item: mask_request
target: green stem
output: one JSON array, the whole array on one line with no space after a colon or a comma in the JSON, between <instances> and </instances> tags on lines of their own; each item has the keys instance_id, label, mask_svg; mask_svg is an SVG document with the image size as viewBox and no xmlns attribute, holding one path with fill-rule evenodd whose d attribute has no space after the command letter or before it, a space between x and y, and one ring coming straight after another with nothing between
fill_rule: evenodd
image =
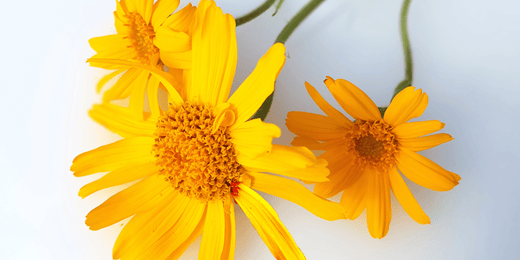
<instances>
[{"instance_id":1,"label":"green stem","mask_svg":"<svg viewBox=\"0 0 520 260\"><path fill-rule=\"evenodd\" d=\"M247 14L243 16L236 19L236 26L239 26L244 24L252 20L257 17L263 13L267 10L274 4L275 0L266 0L263 4L254 10Z\"/></svg>"},{"instance_id":2,"label":"green stem","mask_svg":"<svg viewBox=\"0 0 520 260\"><path fill-rule=\"evenodd\" d=\"M311 0L294 16L291 19L288 23L283 29L278 36L275 42L279 42L284 44L292 33L305 18L325 0ZM252 119L260 118L264 122L272 104L274 95L274 90L271 95L269 95L255 114L253 115Z\"/></svg>"},{"instance_id":3,"label":"green stem","mask_svg":"<svg viewBox=\"0 0 520 260\"><path fill-rule=\"evenodd\" d=\"M394 93L392 97L392 100L400 91L409 86L412 85L413 77L413 69L412 56L408 34L407 27L407 20L409 8L411 0L404 0L403 5L401 11L400 19L401 35L406 66L405 71L405 79L399 83L397 87L395 88Z\"/></svg>"},{"instance_id":4,"label":"green stem","mask_svg":"<svg viewBox=\"0 0 520 260\"><path fill-rule=\"evenodd\" d=\"M315 9L325 0L311 0L294 16L291 19L278 36L275 42L285 43L289 37L299 24Z\"/></svg>"}]
</instances>

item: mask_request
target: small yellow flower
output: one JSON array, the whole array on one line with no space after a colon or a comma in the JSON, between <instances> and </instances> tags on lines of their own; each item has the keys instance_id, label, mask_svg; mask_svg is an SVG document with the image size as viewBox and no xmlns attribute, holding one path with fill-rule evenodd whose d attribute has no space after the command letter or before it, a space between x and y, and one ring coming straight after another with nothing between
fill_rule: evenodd
<instances>
[{"instance_id":1,"label":"small yellow flower","mask_svg":"<svg viewBox=\"0 0 520 260\"><path fill-rule=\"evenodd\" d=\"M91 58L98 59L118 59L137 62L144 65L163 69L163 64L169 66L171 73L176 75L181 79L182 75L182 69L191 69L191 36L193 28L193 23L196 8L189 4L178 12L171 14L179 5L180 0L160 0L156 2L152 0L123 0L116 1L117 7L114 13L117 34L93 38L89 42L91 46L97 53ZM99 91L110 80L120 74L124 73L114 86L104 93L103 100L107 102L115 99L124 99L131 95L130 106L134 111L137 118L142 118L142 109L146 87L148 82L148 96L150 100L156 98L159 85L156 81L147 82L154 77L146 70L135 67L122 67L117 65L100 62L90 62L91 66L116 70L101 79L97 87Z\"/></svg>"},{"instance_id":2,"label":"small yellow flower","mask_svg":"<svg viewBox=\"0 0 520 260\"><path fill-rule=\"evenodd\" d=\"M430 220L415 199L397 169L412 181L424 187L437 191L451 190L461 178L457 174L447 171L435 163L416 152L428 149L453 139L449 134L426 135L442 129L444 124L436 120L420 122L406 122L413 118L419 117L424 111L428 103L428 97L420 89L416 91L414 87L408 87L395 96L382 119L379 109L366 94L350 82L342 79L334 80L328 76L324 83L344 110L354 118L354 123L325 101L313 86L306 83L307 91L326 116L302 112L290 112L287 117L286 124L289 130L298 135L293 141L292 145L303 145L313 150L327 150L319 157L329 162L330 182L316 183L314 193L323 197L330 197L344 190L340 203L345 207L348 219L356 219L366 208L368 229L373 238L382 238L387 234L391 220L390 189L408 214L419 224L429 224Z\"/></svg>"},{"instance_id":3,"label":"small yellow flower","mask_svg":"<svg viewBox=\"0 0 520 260\"><path fill-rule=\"evenodd\" d=\"M259 119L248 120L274 90L274 83L285 62L285 48L283 44L274 44L259 61L254 71L228 99L237 63L235 20L228 14L223 14L213 1L203 1L199 3L197 11L197 25L193 34L193 67L180 94L175 90L170 75L158 69L149 69L164 85L168 92L169 109L163 112L158 103L151 103L151 112L144 121L135 119L130 109L107 103L95 106L91 113L92 118L126 138L79 155L74 159L71 169L75 176L84 176L100 172L109 172L101 178L80 188L79 195L85 197L102 189L138 180L141 180L110 198L87 215L86 224L93 230L101 229L133 216L118 237L113 250L113 259L177 259L202 232L202 240L198 259L233 259L235 243L235 224L234 201L240 206L273 254L278 259L305 259L303 255L273 209L254 189L284 198L300 205L319 217L329 220L345 218L342 205L319 198L296 181L260 172L269 172L313 182L327 181L328 171L325 160L316 158L310 150L304 147L289 147L272 144L272 139L280 135L280 129ZM103 60L110 64L133 65L125 61Z\"/></svg>"}]
</instances>

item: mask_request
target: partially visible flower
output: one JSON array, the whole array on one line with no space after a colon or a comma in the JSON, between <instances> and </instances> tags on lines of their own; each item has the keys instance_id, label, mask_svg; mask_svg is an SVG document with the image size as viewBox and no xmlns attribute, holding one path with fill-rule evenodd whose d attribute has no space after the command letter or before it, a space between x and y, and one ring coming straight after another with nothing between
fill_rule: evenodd
<instances>
[{"instance_id":1,"label":"partially visible flower","mask_svg":"<svg viewBox=\"0 0 520 260\"><path fill-rule=\"evenodd\" d=\"M168 92L169 108L163 112L158 103L150 104L152 114L145 120L136 120L129 109L106 103L95 106L91 113L91 118L126 138L79 155L74 160L71 168L75 176L84 176L99 172L109 172L101 178L80 188L79 196L85 197L99 190L133 181L141 180L113 196L88 214L86 224L94 231L114 224L130 216L134 216L122 230L113 249L113 259L177 259L202 232L202 238L199 259L233 259L235 244L235 201L242 209L263 240L277 259L305 259L303 255L273 209L254 189L286 199L300 205L319 217L329 220L344 218L344 209L340 205L318 197L297 182L279 176L262 173L267 172L314 182L327 181L328 171L325 160L316 158L310 150L304 147L289 147L272 144L272 139L280 135L280 129L259 119L248 120L274 90L274 83L285 62L285 47L280 43L273 45L259 61L255 70L229 98L237 60L235 21L229 14L224 15L214 2L202 0L197 9L197 25L193 34L193 66L190 79L182 87L184 95L177 92L171 81L171 75L157 69L149 69L164 85ZM127 61L104 60L108 63L131 66ZM146 66L133 63L137 67L146 68Z\"/></svg>"},{"instance_id":2,"label":"partially visible flower","mask_svg":"<svg viewBox=\"0 0 520 260\"><path fill-rule=\"evenodd\" d=\"M313 150L327 150L319 157L327 160L330 172L330 182L316 183L314 193L323 197L330 197L344 190L340 203L345 207L348 219L356 219L366 208L368 229L373 238L382 238L387 234L391 218L390 189L406 211L419 224L430 224L430 219L421 208L405 183L398 170L412 181L424 187L437 191L448 191L458 184L460 176L444 169L432 161L416 152L428 149L452 140L451 136L444 133L426 136L443 128L444 124L436 120L420 122L406 122L423 114L428 102L428 97L420 89L416 91L414 87L408 87L395 96L382 119L379 109L366 94L350 82L342 79L334 80L328 76L325 83L331 93L344 110L354 118L354 123L325 101L315 88L306 82L306 89L314 101L327 116L303 112L290 112L287 117L286 124L289 130L298 135L293 141L292 145L303 145Z\"/></svg>"},{"instance_id":3,"label":"partially visible flower","mask_svg":"<svg viewBox=\"0 0 520 260\"><path fill-rule=\"evenodd\" d=\"M196 8L189 4L178 12L171 14L179 5L180 0L158 0L155 4L153 0L121 0L116 2L117 7L114 13L117 34L93 38L89 42L91 46L97 53L91 58L98 59L117 59L131 61L163 70L163 65L167 65L180 81L182 77L182 69L191 69L191 36L193 29L193 22ZM97 86L98 92L109 80L122 73L121 78L109 90L105 92L103 98L104 102L116 99L124 99L131 95L130 106L137 118L141 118L146 87L150 101L157 98L157 91L160 85L147 70L135 67L122 67L117 65L100 62L90 62L91 66L115 70L101 79Z\"/></svg>"}]
</instances>

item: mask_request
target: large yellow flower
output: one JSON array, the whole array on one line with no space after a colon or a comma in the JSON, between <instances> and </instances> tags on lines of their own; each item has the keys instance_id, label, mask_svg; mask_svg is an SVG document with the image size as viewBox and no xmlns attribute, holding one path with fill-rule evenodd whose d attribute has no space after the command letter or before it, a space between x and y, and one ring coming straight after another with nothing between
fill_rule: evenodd
<instances>
[{"instance_id":1,"label":"large yellow flower","mask_svg":"<svg viewBox=\"0 0 520 260\"><path fill-rule=\"evenodd\" d=\"M170 68L170 72L175 73L180 79L182 75L182 69L191 69L191 36L194 26L193 22L196 8L189 4L181 10L173 14L172 13L179 5L180 0L160 0L156 2L152 0L116 0L117 7L114 13L117 34L93 38L89 41L91 46L97 53L91 58L98 59L118 59L137 62L143 65L150 66L162 69L164 64ZM92 66L116 70L102 78L98 85L98 92L109 80L122 73L121 77L109 90L105 92L103 98L105 102L116 99L124 99L131 95L130 104L137 118L142 118L142 109L146 88L148 83L148 95L150 100L156 99L159 83L155 80L148 82L151 77L149 71L136 67L127 67L101 62L90 62Z\"/></svg>"},{"instance_id":2,"label":"large yellow flower","mask_svg":"<svg viewBox=\"0 0 520 260\"><path fill-rule=\"evenodd\" d=\"M327 150L320 158L328 160L328 167L331 172L328 182L316 183L314 193L323 197L330 197L344 190L340 203L347 211L347 218L356 219L366 208L368 229L373 238L382 238L387 234L391 218L390 189L406 211L419 224L429 224L430 220L421 208L405 183L398 170L412 181L424 187L437 191L451 190L461 180L457 174L447 171L435 163L415 152L428 149L453 139L449 134L426 135L442 129L444 124L436 120L420 122L406 122L413 118L419 117L424 111L428 103L428 97L420 89L416 91L414 87L408 87L395 96L382 119L379 109L368 96L353 84L343 79L334 80L328 76L324 83L344 110L354 118L354 123L325 101L311 84L306 83L307 91L326 116L302 112L290 112L287 117L286 124L289 130L298 135L293 141L292 145L303 145L314 150Z\"/></svg>"},{"instance_id":3,"label":"large yellow flower","mask_svg":"<svg viewBox=\"0 0 520 260\"><path fill-rule=\"evenodd\" d=\"M168 89L169 108L163 112L158 103L150 104L152 113L147 115L145 121L136 120L129 109L106 103L95 106L91 113L92 118L126 138L82 154L75 158L71 167L75 176L84 176L99 172L109 172L101 178L80 188L79 195L85 197L104 188L140 180L128 188L114 195L87 215L86 224L94 231L134 216L122 230L114 246L113 255L114 259L177 259L202 232L202 242L198 259L234 259L235 229L234 200L240 206L273 254L278 259L304 259L303 255L273 209L254 189L295 202L320 217L329 220L344 218L344 209L338 204L319 198L296 181L260 172L269 172L313 182L327 181L328 171L325 160L316 158L306 147L289 147L272 144L272 138L280 136L280 129L259 119L248 120L274 90L274 83L285 61L285 46L275 43L259 61L254 71L228 99L235 71L237 56L235 29L235 20L228 14L224 15L213 1L200 1L197 11L197 26L193 35L193 66L190 80L183 87L184 97L175 90L169 74L157 69L150 70ZM125 61L103 60L109 63L131 66L139 66Z\"/></svg>"}]
</instances>

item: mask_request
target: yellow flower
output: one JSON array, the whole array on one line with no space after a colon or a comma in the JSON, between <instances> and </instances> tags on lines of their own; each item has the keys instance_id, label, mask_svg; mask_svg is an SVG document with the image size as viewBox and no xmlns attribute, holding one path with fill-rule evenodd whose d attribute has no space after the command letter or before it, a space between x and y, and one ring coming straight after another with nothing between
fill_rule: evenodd
<instances>
[{"instance_id":1,"label":"yellow flower","mask_svg":"<svg viewBox=\"0 0 520 260\"><path fill-rule=\"evenodd\" d=\"M254 189L286 199L300 205L319 217L329 220L344 218L344 210L341 205L320 198L295 181L279 176L262 173L267 172L314 182L327 181L328 171L325 160L316 158L310 150L304 147L289 147L272 144L272 139L280 135L280 129L259 119L248 120L274 90L274 83L285 61L285 48L283 44L274 44L259 61L256 68L232 95L228 98L234 76L237 59L235 20L228 14L223 14L213 1L203 1L199 3L196 16L198 20L193 36L193 68L181 94L175 90L169 74L157 69L149 69L164 85L168 92L169 109L163 112L158 103L150 104L152 112L142 121L135 119L129 109L106 103L95 106L91 113L92 118L125 138L77 156L70 167L75 176L84 176L100 172L109 172L101 178L80 188L79 195L85 197L99 190L133 181L141 180L128 188L114 195L87 215L86 224L94 231L134 216L122 230L113 248L113 259L177 259L202 232L202 241L198 259L233 259L235 243L235 212L233 200L240 206L273 254L278 259L304 259L303 255L273 209ZM140 67L127 61L103 60L108 63Z\"/></svg>"},{"instance_id":2,"label":"yellow flower","mask_svg":"<svg viewBox=\"0 0 520 260\"><path fill-rule=\"evenodd\" d=\"M444 124L436 120L420 122L406 122L413 118L419 117L424 111L428 103L428 97L420 89L416 91L414 87L408 87L395 96L382 119L379 109L366 94L350 82L342 79L334 80L328 76L325 82L326 86L344 110L354 118L354 123L325 101L313 86L306 83L307 91L326 116L302 112L290 112L287 117L286 124L289 130L298 135L293 141L292 145L303 145L313 150L327 150L319 157L328 161L328 167L331 172L329 178L331 182L316 183L314 193L323 197L330 197L344 190L340 203L345 207L347 218L356 219L366 208L368 229L373 238L382 238L387 234L391 220L390 189L395 196L408 214L419 224L429 224L430 220L415 199L397 169L410 180L424 187L437 191L451 190L461 178L456 174L448 171L416 152L428 149L453 139L449 134L426 135L442 129Z\"/></svg>"},{"instance_id":3,"label":"yellow flower","mask_svg":"<svg viewBox=\"0 0 520 260\"><path fill-rule=\"evenodd\" d=\"M93 38L89 42L91 46L97 53L91 58L98 59L118 59L137 62L144 65L156 67L162 70L163 64L169 66L171 72L180 77L182 76L182 69L191 69L191 36L196 8L189 4L181 10L173 14L172 13L179 5L180 0L160 0L156 2L152 0L122 0L116 1L117 7L114 13L117 34ZM124 99L131 95L130 104L138 118L142 118L142 109L147 82L151 77L149 72L140 68L132 67L122 67L117 65L100 62L90 62L91 66L116 70L101 79L97 87L98 91L110 80L119 74L123 73L120 79L109 90L105 92L103 98L105 102L116 99ZM148 94L150 99L156 97L159 84L148 84Z\"/></svg>"}]
</instances>

